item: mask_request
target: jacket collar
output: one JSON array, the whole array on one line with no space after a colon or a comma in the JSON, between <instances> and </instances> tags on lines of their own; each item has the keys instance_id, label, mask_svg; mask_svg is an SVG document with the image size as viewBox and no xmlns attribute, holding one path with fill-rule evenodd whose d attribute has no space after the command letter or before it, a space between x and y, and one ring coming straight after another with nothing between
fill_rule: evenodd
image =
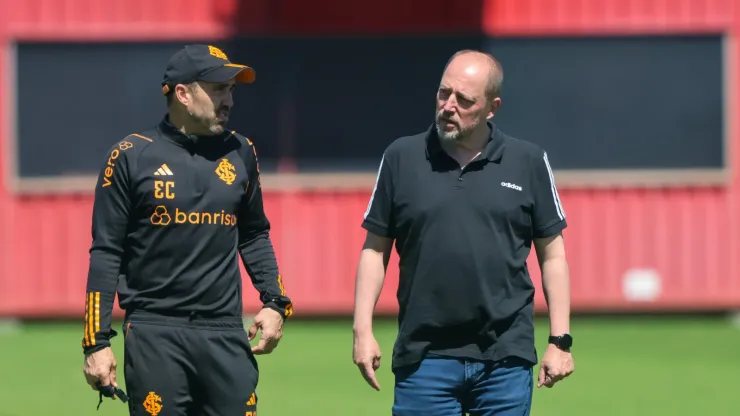
<instances>
[{"instance_id":1,"label":"jacket collar","mask_svg":"<svg viewBox=\"0 0 740 416\"><path fill-rule=\"evenodd\" d=\"M178 129L170 122L169 115L165 115L157 127L158 131L166 138L179 145L186 147L191 147L203 142L213 142L219 139L225 139L232 135L232 132L225 130L221 135L207 136L202 136L187 134L184 133Z\"/></svg>"}]
</instances>

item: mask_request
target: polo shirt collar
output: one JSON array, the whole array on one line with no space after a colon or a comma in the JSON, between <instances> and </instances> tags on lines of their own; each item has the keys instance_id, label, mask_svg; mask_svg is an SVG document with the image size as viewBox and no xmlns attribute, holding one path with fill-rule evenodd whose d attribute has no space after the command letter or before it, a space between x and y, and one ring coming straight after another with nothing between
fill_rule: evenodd
<instances>
[{"instance_id":1,"label":"polo shirt collar","mask_svg":"<svg viewBox=\"0 0 740 416\"><path fill-rule=\"evenodd\" d=\"M481 154L482 156L492 162L496 162L500 160L503 154L504 146L503 134L491 120L487 120L486 123L490 131L489 140ZM427 160L434 156L438 156L445 153L441 145L434 122L427 131L426 140L426 152Z\"/></svg>"}]
</instances>

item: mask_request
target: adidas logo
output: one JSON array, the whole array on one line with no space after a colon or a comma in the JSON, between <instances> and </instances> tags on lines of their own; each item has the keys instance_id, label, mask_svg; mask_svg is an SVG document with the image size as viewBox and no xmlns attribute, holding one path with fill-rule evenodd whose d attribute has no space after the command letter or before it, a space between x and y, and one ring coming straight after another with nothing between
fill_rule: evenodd
<instances>
[{"instance_id":1,"label":"adidas logo","mask_svg":"<svg viewBox=\"0 0 740 416\"><path fill-rule=\"evenodd\" d=\"M501 182L501 186L505 187L519 191L522 191L522 188L519 186L515 184L507 182Z\"/></svg>"},{"instance_id":2,"label":"adidas logo","mask_svg":"<svg viewBox=\"0 0 740 416\"><path fill-rule=\"evenodd\" d=\"M154 173L155 176L172 176L173 172L170 170L166 164L162 164L160 168L156 171Z\"/></svg>"},{"instance_id":3,"label":"adidas logo","mask_svg":"<svg viewBox=\"0 0 740 416\"><path fill-rule=\"evenodd\" d=\"M249 406L255 406L256 404L256 396L253 392L250 398L247 402L246 405Z\"/></svg>"}]
</instances>

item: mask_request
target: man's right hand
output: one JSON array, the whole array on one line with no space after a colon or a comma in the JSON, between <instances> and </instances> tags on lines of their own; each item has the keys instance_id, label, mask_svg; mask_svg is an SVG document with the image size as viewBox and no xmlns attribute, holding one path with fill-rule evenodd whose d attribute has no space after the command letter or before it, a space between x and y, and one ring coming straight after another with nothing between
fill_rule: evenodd
<instances>
[{"instance_id":1,"label":"man's right hand","mask_svg":"<svg viewBox=\"0 0 740 416\"><path fill-rule=\"evenodd\" d=\"M358 367L362 375L370 386L379 391L380 386L376 378L375 372L380 366L381 353L379 345L371 332L366 335L354 335L353 356L354 362Z\"/></svg>"},{"instance_id":2,"label":"man's right hand","mask_svg":"<svg viewBox=\"0 0 740 416\"><path fill-rule=\"evenodd\" d=\"M107 347L103 349L85 356L83 370L87 383L91 386L93 390L98 390L97 383L103 386L112 385L116 388L118 388L116 380L116 371L117 363L111 348Z\"/></svg>"}]
</instances>

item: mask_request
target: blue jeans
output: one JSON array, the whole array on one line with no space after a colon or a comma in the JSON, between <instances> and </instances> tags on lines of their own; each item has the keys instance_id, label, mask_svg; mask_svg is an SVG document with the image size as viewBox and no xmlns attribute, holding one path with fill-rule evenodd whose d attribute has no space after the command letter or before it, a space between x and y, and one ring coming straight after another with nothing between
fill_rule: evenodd
<instances>
[{"instance_id":1,"label":"blue jeans","mask_svg":"<svg viewBox=\"0 0 740 416\"><path fill-rule=\"evenodd\" d=\"M531 364L517 358L506 359L499 362L485 361L474 361L449 357L427 356L420 364L400 368L395 371L396 378L392 414L396 416L459 416L467 413L471 416L529 416L533 389L533 370Z\"/></svg>"}]
</instances>

